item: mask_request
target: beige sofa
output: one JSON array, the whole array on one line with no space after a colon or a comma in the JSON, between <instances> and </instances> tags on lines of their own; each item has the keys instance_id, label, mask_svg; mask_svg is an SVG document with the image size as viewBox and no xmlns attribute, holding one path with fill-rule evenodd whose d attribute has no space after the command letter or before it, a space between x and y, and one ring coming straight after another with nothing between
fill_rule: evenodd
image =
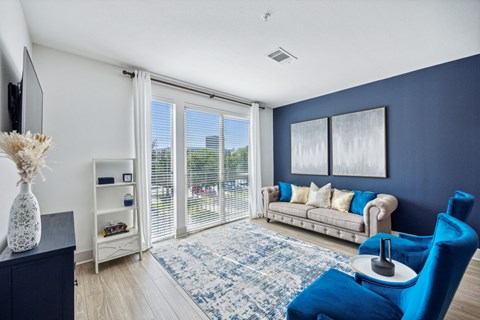
<instances>
[{"instance_id":1,"label":"beige sofa","mask_svg":"<svg viewBox=\"0 0 480 320\"><path fill-rule=\"evenodd\" d=\"M385 194L378 194L376 199L369 201L365 208L363 216L351 213L343 212L331 209L322 208L301 204L286 202L278 202L279 196L279 190L278 186L262 188L263 206L263 213L268 222L274 220L342 239L361 244L370 237L380 232L391 233L391 215L397 207L398 202L394 196Z\"/></svg>"}]
</instances>

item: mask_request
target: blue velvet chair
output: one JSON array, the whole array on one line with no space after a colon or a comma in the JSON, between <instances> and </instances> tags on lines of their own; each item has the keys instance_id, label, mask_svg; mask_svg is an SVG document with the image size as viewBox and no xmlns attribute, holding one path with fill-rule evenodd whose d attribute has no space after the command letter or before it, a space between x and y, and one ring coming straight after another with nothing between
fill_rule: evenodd
<instances>
[{"instance_id":1,"label":"blue velvet chair","mask_svg":"<svg viewBox=\"0 0 480 320\"><path fill-rule=\"evenodd\" d=\"M431 247L433 236L419 236L401 233L397 237L390 234L380 233L365 241L359 248L359 254L364 254L379 255L379 244L381 238L390 238L392 247L392 258L407 265L418 273L421 271L429 253ZM446 214L454 217L464 222L471 213L474 203L475 198L470 194L460 191L456 191L453 197L449 199Z\"/></svg>"},{"instance_id":2,"label":"blue velvet chair","mask_svg":"<svg viewBox=\"0 0 480 320\"><path fill-rule=\"evenodd\" d=\"M423 269L414 279L403 283L393 283L377 280L358 273L353 277L334 269L329 270L297 296L289 305L287 309L287 320L317 320L324 319L345 320L349 319L366 320L395 320L399 319L416 320L422 319L429 320L443 319L446 313L470 261L478 246L478 235L471 227L451 215L439 214L430 252Z\"/></svg>"}]
</instances>

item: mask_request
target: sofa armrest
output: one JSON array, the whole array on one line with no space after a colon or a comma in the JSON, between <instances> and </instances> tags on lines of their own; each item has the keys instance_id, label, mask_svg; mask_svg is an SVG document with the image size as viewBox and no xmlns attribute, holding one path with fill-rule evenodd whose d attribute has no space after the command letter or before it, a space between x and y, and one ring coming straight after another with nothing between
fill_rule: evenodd
<instances>
[{"instance_id":1,"label":"sofa armrest","mask_svg":"<svg viewBox=\"0 0 480 320\"><path fill-rule=\"evenodd\" d=\"M376 198L367 203L364 209L364 214L371 211L372 207L378 208L378 213L377 220L383 220L389 217L396 209L398 205L398 201L394 196L385 194L378 194Z\"/></svg>"},{"instance_id":2,"label":"sofa armrest","mask_svg":"<svg viewBox=\"0 0 480 320\"><path fill-rule=\"evenodd\" d=\"M391 215L397 207L398 203L397 199L393 196L385 194L379 194L373 201L368 202L364 209L364 214L363 216L366 230L365 231L366 235L369 237L381 232L387 233L391 233Z\"/></svg>"},{"instance_id":3,"label":"sofa armrest","mask_svg":"<svg viewBox=\"0 0 480 320\"><path fill-rule=\"evenodd\" d=\"M264 217L267 217L267 213L269 205L271 202L275 202L279 200L279 190L278 186L268 186L270 187L265 187L261 188L263 203L262 208L263 206L263 211Z\"/></svg>"}]
</instances>

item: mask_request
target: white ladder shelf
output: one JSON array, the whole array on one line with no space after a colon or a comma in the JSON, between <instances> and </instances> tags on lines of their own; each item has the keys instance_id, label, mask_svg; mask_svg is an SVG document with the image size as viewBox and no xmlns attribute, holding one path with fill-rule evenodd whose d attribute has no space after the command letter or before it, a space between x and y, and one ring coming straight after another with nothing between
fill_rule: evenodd
<instances>
[{"instance_id":1,"label":"white ladder shelf","mask_svg":"<svg viewBox=\"0 0 480 320\"><path fill-rule=\"evenodd\" d=\"M135 172L136 164L136 158L126 158L122 159L93 159L93 178L94 222L94 235L93 239L94 247L94 252L95 272L98 273L100 263L128 255L138 253L141 261L142 257L141 215L138 213L137 200L137 190L138 186L134 180L136 176ZM128 225L129 231L125 233L104 237L101 232L103 229L105 222L100 222L107 220L118 222L120 216L124 219L126 218L133 223ZM134 202L133 206L122 206L123 197L122 192L128 192L133 194ZM98 184L98 178L105 175L113 176L117 182L110 184ZM122 174L127 172L133 175L133 181L129 182L123 182ZM112 197L115 204L112 206Z\"/></svg>"}]
</instances>

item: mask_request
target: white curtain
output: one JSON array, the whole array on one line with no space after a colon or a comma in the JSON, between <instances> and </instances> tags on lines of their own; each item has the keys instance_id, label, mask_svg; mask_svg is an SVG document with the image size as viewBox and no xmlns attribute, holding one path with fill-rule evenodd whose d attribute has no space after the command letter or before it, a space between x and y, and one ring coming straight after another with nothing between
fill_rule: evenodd
<instances>
[{"instance_id":1,"label":"white curtain","mask_svg":"<svg viewBox=\"0 0 480 320\"><path fill-rule=\"evenodd\" d=\"M261 176L261 156L260 133L260 108L258 103L253 103L250 112L250 133L249 137L250 141L249 146L249 178L250 186L249 190L250 208L250 218L259 218L263 216L262 208L261 189L262 185Z\"/></svg>"},{"instance_id":2,"label":"white curtain","mask_svg":"<svg viewBox=\"0 0 480 320\"><path fill-rule=\"evenodd\" d=\"M151 81L149 73L142 71L135 71L135 76L133 80L134 125L135 135L136 165L136 179L138 192L136 201L141 221L141 227L143 236L143 240L148 249L151 247L150 223L150 164L149 148L150 134L150 124L148 115L151 105Z\"/></svg>"}]
</instances>

